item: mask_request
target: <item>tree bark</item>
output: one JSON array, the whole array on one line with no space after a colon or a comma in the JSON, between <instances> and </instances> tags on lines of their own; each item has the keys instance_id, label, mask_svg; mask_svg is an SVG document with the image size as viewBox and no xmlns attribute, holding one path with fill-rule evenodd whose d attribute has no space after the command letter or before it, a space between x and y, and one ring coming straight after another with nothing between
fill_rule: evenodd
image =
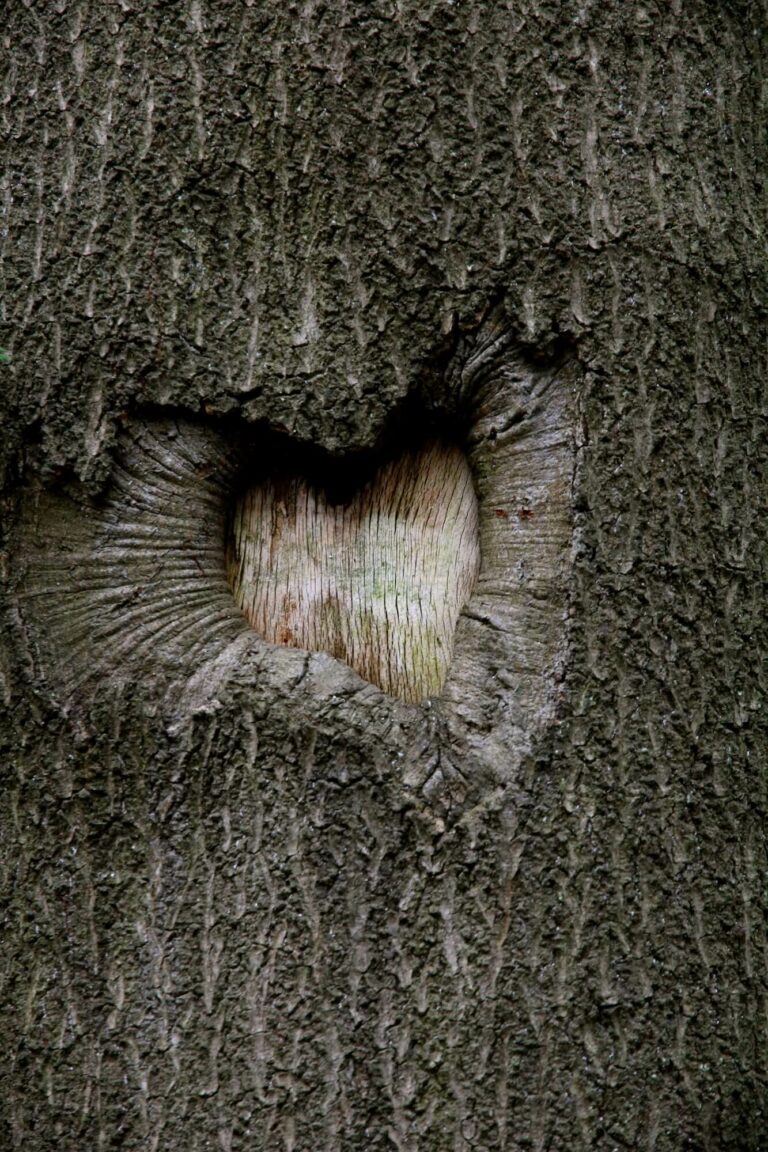
<instances>
[{"instance_id":1,"label":"tree bark","mask_svg":"<svg viewBox=\"0 0 768 1152\"><path fill-rule=\"evenodd\" d=\"M766 875L766 533L764 4L422 0L150 3L10 0L2 34L3 198L0 317L3 518L0 658L3 894L0 1145L13 1149L515 1150L762 1150L768 1141ZM478 500L480 575L459 622L445 688L424 701L389 694L330 653L271 645L243 620L226 579L227 528L261 436L305 463L322 456L341 477L446 428L468 459Z\"/></svg>"}]
</instances>

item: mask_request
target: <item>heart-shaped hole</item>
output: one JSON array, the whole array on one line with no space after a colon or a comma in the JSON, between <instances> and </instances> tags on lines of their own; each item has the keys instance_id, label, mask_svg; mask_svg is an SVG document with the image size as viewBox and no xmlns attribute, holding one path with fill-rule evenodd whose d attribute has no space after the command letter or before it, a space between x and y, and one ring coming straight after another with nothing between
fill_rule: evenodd
<instances>
[{"instance_id":1,"label":"heart-shaped hole","mask_svg":"<svg viewBox=\"0 0 768 1152\"><path fill-rule=\"evenodd\" d=\"M236 502L228 542L228 572L235 599L254 629L270 643L329 653L351 666L362 678L405 701L416 702L441 692L450 664L458 615L472 593L479 567L478 507L465 454L456 446L432 442L386 463L369 479L340 503L329 488L298 474L271 476L245 491Z\"/></svg>"}]
</instances>

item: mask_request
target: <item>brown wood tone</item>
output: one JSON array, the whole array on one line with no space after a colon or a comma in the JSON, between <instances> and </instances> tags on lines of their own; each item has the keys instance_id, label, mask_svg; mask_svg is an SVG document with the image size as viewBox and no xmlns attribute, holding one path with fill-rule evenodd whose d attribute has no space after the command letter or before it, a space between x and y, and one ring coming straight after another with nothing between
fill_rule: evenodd
<instances>
[{"instance_id":1,"label":"brown wood tone","mask_svg":"<svg viewBox=\"0 0 768 1152\"><path fill-rule=\"evenodd\" d=\"M440 693L449 668L460 609L470 600L480 563L477 506L468 464L461 450L434 443L386 465L361 491L344 504L332 503L324 493L296 477L279 482L269 480L247 491L235 508L228 572L236 601L257 633L271 643L329 653L354 668L362 678L407 701L417 702Z\"/></svg>"}]
</instances>

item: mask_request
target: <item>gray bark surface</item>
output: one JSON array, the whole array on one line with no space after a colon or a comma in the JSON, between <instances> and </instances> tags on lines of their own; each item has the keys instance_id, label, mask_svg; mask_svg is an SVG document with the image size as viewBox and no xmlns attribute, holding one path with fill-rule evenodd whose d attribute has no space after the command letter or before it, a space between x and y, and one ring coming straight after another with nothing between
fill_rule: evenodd
<instances>
[{"instance_id":1,"label":"gray bark surface","mask_svg":"<svg viewBox=\"0 0 768 1152\"><path fill-rule=\"evenodd\" d=\"M1 34L0 317L3 516L0 654L0 898L0 1148L34 1150L102 1149L437 1152L620 1149L759 1152L768 1145L766 554L765 6L760 3L423 0L148 4L9 1ZM461 617L454 666L441 697L416 706L389 697L328 656L272 647L245 634L216 568L218 527L238 438L262 426L339 455L396 439L415 409L463 431L478 493L483 571L507 579L516 547L532 560L508 596ZM173 576L188 598L162 590L148 540Z\"/></svg>"}]
</instances>

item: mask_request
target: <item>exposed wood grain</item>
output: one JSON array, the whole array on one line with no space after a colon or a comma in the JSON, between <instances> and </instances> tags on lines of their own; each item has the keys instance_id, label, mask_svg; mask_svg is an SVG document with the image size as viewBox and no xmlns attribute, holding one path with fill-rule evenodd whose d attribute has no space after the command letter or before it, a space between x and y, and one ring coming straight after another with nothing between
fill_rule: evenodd
<instances>
[{"instance_id":1,"label":"exposed wood grain","mask_svg":"<svg viewBox=\"0 0 768 1152\"><path fill-rule=\"evenodd\" d=\"M462 379L447 373L445 406L465 391L467 452L431 440L387 462L354 493L349 480L366 468L359 457L342 466L346 504L321 488L315 460L312 484L287 471L282 441L263 445L256 454L268 475L243 493L242 484L253 463L253 446L243 426L148 418L128 422L121 436L111 484L102 499L76 501L66 494L34 489L26 495L19 537L19 614L34 661L65 701L108 681L123 683L161 673L173 686L181 717L215 699L222 685L275 645L290 683L303 676L307 652L330 655L348 667L322 673L325 684L343 677L349 695L361 691L359 676L405 706L437 698L435 714L451 739L426 758L416 751L400 764L405 783L434 795L452 775L494 774L500 780L514 780L521 760L555 712L559 667L565 651L566 592L571 544L575 364L536 369L520 358L503 327L490 318L460 362ZM289 453L292 469L308 458L295 442Z\"/></svg>"},{"instance_id":2,"label":"exposed wood grain","mask_svg":"<svg viewBox=\"0 0 768 1152\"><path fill-rule=\"evenodd\" d=\"M434 443L387 464L347 504L333 503L324 492L298 477L269 481L248 490L236 505L228 563L235 599L256 631L271 643L329 653L353 667L364 679L411 703L440 693L449 668L458 613L470 597L480 565L477 504L466 459L459 449Z\"/></svg>"}]
</instances>

